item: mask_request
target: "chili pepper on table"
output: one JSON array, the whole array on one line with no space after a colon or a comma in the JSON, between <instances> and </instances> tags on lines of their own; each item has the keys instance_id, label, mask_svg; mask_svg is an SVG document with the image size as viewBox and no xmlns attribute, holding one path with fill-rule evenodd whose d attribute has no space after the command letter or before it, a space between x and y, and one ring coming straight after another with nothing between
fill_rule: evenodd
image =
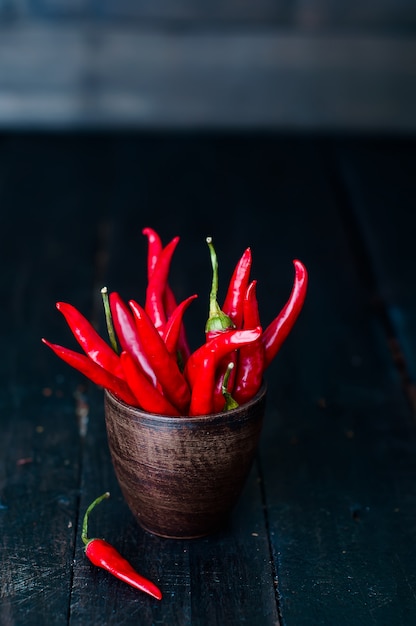
<instances>
[{"instance_id":1,"label":"chili pepper on table","mask_svg":"<svg viewBox=\"0 0 416 626\"><path fill-rule=\"evenodd\" d=\"M118 356L110 346L105 342L86 318L71 304L62 302L57 302L56 307L63 315L71 330L80 345L92 360L105 369L122 378L122 367Z\"/></svg>"},{"instance_id":2,"label":"chili pepper on table","mask_svg":"<svg viewBox=\"0 0 416 626\"><path fill-rule=\"evenodd\" d=\"M56 355L90 379L94 383L110 391L124 402L133 406L138 406L137 400L125 381L109 372L103 368L86 356L59 345L51 343L42 337L42 342L54 351Z\"/></svg>"},{"instance_id":3,"label":"chili pepper on table","mask_svg":"<svg viewBox=\"0 0 416 626\"><path fill-rule=\"evenodd\" d=\"M202 415L212 413L214 408L215 375L220 361L228 354L240 347L256 340L261 336L261 328L257 328L250 330L230 330L218 335L194 351L187 362L184 373L189 383L191 390L191 402L189 412L190 415Z\"/></svg>"},{"instance_id":4,"label":"chili pepper on table","mask_svg":"<svg viewBox=\"0 0 416 626\"><path fill-rule=\"evenodd\" d=\"M175 416L180 416L179 412L165 396L155 387L152 384L135 361L128 352L123 351L120 356L126 381L142 409L148 412L159 414Z\"/></svg>"},{"instance_id":5,"label":"chili pepper on table","mask_svg":"<svg viewBox=\"0 0 416 626\"><path fill-rule=\"evenodd\" d=\"M146 353L146 357L155 373L158 382L169 401L177 407L180 412L187 411L191 397L190 391L186 380L179 368L176 357L170 354L161 336L143 307L133 300L129 300L129 304L132 311L135 322L138 335Z\"/></svg>"},{"instance_id":6,"label":"chili pepper on table","mask_svg":"<svg viewBox=\"0 0 416 626\"><path fill-rule=\"evenodd\" d=\"M256 341L240 348L238 355L237 368L233 390L233 397L238 404L243 404L252 398L258 391L262 383L264 370L264 349L261 336ZM260 318L256 293L257 280L253 280L249 285L247 289L243 304L243 329L255 328L260 326Z\"/></svg>"},{"instance_id":7,"label":"chili pepper on table","mask_svg":"<svg viewBox=\"0 0 416 626\"><path fill-rule=\"evenodd\" d=\"M304 264L299 260L295 259L293 262L295 270L295 277L292 289L288 300L281 311L268 326L264 331L262 337L262 341L265 353L265 358L264 367L266 368L275 357L283 343L292 329L302 309L306 296L308 280L308 273Z\"/></svg>"},{"instance_id":8,"label":"chili pepper on table","mask_svg":"<svg viewBox=\"0 0 416 626\"><path fill-rule=\"evenodd\" d=\"M109 543L103 539L97 538L88 538L88 521L90 513L95 507L99 503L110 496L108 491L94 500L88 507L84 516L81 536L82 540L85 545L85 553L89 560L95 565L107 571L117 578L135 588L148 594L158 600L162 600L162 592L155 584L138 573L126 559Z\"/></svg>"}]
</instances>

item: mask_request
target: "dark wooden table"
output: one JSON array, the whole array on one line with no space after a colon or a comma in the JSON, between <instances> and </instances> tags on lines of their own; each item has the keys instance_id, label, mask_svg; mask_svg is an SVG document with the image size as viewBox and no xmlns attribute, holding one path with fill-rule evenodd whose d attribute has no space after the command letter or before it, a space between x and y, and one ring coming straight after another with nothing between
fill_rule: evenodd
<instances>
[{"instance_id":1,"label":"dark wooden table","mask_svg":"<svg viewBox=\"0 0 416 626\"><path fill-rule=\"evenodd\" d=\"M233 133L124 133L23 134L3 133L0 137L1 378L0 387L0 624L4 626L39 625L238 625L412 625L416 623L416 203L416 141L414 137L337 136ZM104 286L140 301L144 298L146 242L140 230L152 225L166 242L175 235L182 237L172 265L171 282L179 299L197 291L201 296L187 315L190 341L195 348L203 339L210 275L205 236L213 235L220 261L220 294L244 248L251 245L263 324L267 324L286 301L293 279L292 258L302 258L310 272L307 303L293 332L266 373L269 389L266 417L256 462L229 525L213 537L187 541L161 539L140 529L121 496L110 461L103 416L103 393L54 356L41 342L41 337L75 348L74 341L54 302L70 301L103 330L100 288ZM113 495L91 518L91 532L112 542L138 570L158 583L165 594L161 603L138 592L91 565L84 556L79 527L88 503L107 489Z\"/></svg>"}]
</instances>

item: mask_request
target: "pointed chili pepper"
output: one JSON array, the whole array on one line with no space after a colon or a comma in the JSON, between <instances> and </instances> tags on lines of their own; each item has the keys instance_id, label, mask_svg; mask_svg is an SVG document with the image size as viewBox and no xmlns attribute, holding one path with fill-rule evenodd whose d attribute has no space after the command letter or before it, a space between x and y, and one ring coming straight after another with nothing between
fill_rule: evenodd
<instances>
[{"instance_id":1,"label":"pointed chili pepper","mask_svg":"<svg viewBox=\"0 0 416 626\"><path fill-rule=\"evenodd\" d=\"M141 231L148 239L148 260L147 264L148 270L148 283L150 281L158 259L162 252L163 248L160 236L154 229L147 227ZM182 365L185 364L191 352L187 338L185 328L182 323L179 330L178 345L178 357ZM177 304L174 294L168 282L166 282L163 298L163 306L167 320L168 320L176 308Z\"/></svg>"},{"instance_id":2,"label":"pointed chili pepper","mask_svg":"<svg viewBox=\"0 0 416 626\"><path fill-rule=\"evenodd\" d=\"M183 300L180 304L176 306L166 324L162 335L167 349L170 354L176 355L179 348L178 343L183 320L183 316L186 310L192 301L198 297L196 293Z\"/></svg>"},{"instance_id":3,"label":"pointed chili pepper","mask_svg":"<svg viewBox=\"0 0 416 626\"><path fill-rule=\"evenodd\" d=\"M102 501L110 496L108 491L94 500L88 507L84 516L81 536L82 540L85 545L85 553L89 560L95 565L107 571L115 577L135 588L148 594L158 600L162 600L162 593L158 587L152 582L136 572L136 571L131 565L113 546L103 539L97 538L88 538L88 522L89 516L94 507Z\"/></svg>"},{"instance_id":4,"label":"pointed chili pepper","mask_svg":"<svg viewBox=\"0 0 416 626\"><path fill-rule=\"evenodd\" d=\"M120 357L127 383L137 399L138 403L142 409L148 412L156 414L172 416L180 416L179 412L157 388L155 388L143 372L138 364L128 352L123 351Z\"/></svg>"},{"instance_id":5,"label":"pointed chili pepper","mask_svg":"<svg viewBox=\"0 0 416 626\"><path fill-rule=\"evenodd\" d=\"M246 346L240 348L237 361L237 370L233 390L233 397L238 404L243 404L253 398L259 390L262 384L264 369L264 349L261 336L256 341ZM248 286L244 300L243 307L243 329L255 328L260 326L260 319L256 294L256 289L257 281L253 280Z\"/></svg>"},{"instance_id":6,"label":"pointed chili pepper","mask_svg":"<svg viewBox=\"0 0 416 626\"><path fill-rule=\"evenodd\" d=\"M185 375L191 387L191 402L189 412L190 415L201 415L208 414L213 412L213 407L215 383L215 375L220 361L228 354L240 347L258 339L261 335L261 328L250 330L230 330L221 334L204 344L194 352L190 357L185 368Z\"/></svg>"},{"instance_id":7,"label":"pointed chili pepper","mask_svg":"<svg viewBox=\"0 0 416 626\"><path fill-rule=\"evenodd\" d=\"M170 266L173 254L179 241L179 237L174 237L161 252L157 260L150 277L146 291L145 309L157 330L162 330L167 321L167 317L165 309L164 300L167 284Z\"/></svg>"},{"instance_id":8,"label":"pointed chili pepper","mask_svg":"<svg viewBox=\"0 0 416 626\"><path fill-rule=\"evenodd\" d=\"M59 345L51 343L42 337L42 342L54 351L56 355L68 364L79 371L97 385L107 389L124 402L133 406L138 406L138 402L125 381L117 377L103 368L86 356Z\"/></svg>"},{"instance_id":9,"label":"pointed chili pepper","mask_svg":"<svg viewBox=\"0 0 416 626\"><path fill-rule=\"evenodd\" d=\"M155 326L143 307L133 300L129 300L129 304L132 311L136 325L137 333L146 352L146 356L155 374L164 394L177 408L184 415L188 408L191 395L187 382L180 370L175 357L169 353L163 340Z\"/></svg>"},{"instance_id":10,"label":"pointed chili pepper","mask_svg":"<svg viewBox=\"0 0 416 626\"><path fill-rule=\"evenodd\" d=\"M121 378L123 377L121 364L118 356L114 351L101 337L86 318L71 304L62 302L57 302L56 307L63 315L74 336L91 360L108 371Z\"/></svg>"},{"instance_id":11,"label":"pointed chili pepper","mask_svg":"<svg viewBox=\"0 0 416 626\"><path fill-rule=\"evenodd\" d=\"M306 296L308 280L308 274L305 265L299 260L295 259L293 262L295 270L295 277L291 293L288 300L282 310L263 332L262 341L265 352L265 360L264 367L266 368L275 357L283 343L292 329L302 309Z\"/></svg>"},{"instance_id":12,"label":"pointed chili pepper","mask_svg":"<svg viewBox=\"0 0 416 626\"><path fill-rule=\"evenodd\" d=\"M251 267L252 265L252 256L251 249L247 248L239 260L234 270L228 286L227 292L222 309L232 320L236 328L242 328L243 310L243 303L245 294L248 286Z\"/></svg>"},{"instance_id":13,"label":"pointed chili pepper","mask_svg":"<svg viewBox=\"0 0 416 626\"><path fill-rule=\"evenodd\" d=\"M113 321L118 338L121 345L122 349L130 353L140 366L151 381L154 387L157 387L158 383L156 375L146 355L143 342L137 331L136 325L131 311L117 292L111 292L109 296L110 307Z\"/></svg>"}]
</instances>

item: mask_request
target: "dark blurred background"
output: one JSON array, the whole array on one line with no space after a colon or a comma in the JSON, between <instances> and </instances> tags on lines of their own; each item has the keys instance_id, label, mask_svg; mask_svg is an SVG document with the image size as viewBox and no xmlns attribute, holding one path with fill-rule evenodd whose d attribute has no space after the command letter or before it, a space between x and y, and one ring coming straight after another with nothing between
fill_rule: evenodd
<instances>
[{"instance_id":1,"label":"dark blurred background","mask_svg":"<svg viewBox=\"0 0 416 626\"><path fill-rule=\"evenodd\" d=\"M416 2L412 0L227 0L220 1L160 0L0 0L0 127L4 129L97 127L180 128L244 127L313 130L349 130L408 133L416 130Z\"/></svg>"}]
</instances>

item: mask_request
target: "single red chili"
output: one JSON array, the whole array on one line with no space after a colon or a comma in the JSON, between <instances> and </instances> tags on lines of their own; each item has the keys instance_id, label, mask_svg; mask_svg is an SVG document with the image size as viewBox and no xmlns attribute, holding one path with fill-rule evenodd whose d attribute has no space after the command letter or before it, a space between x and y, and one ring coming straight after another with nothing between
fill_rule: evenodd
<instances>
[{"instance_id":1,"label":"single red chili","mask_svg":"<svg viewBox=\"0 0 416 626\"><path fill-rule=\"evenodd\" d=\"M155 373L146 355L143 342L137 331L136 325L131 311L122 299L117 292L111 292L109 298L111 312L117 336L123 350L128 351L137 362L151 381L154 387L158 387L158 381Z\"/></svg>"},{"instance_id":2,"label":"single red chili","mask_svg":"<svg viewBox=\"0 0 416 626\"><path fill-rule=\"evenodd\" d=\"M243 312L243 303L249 280L250 272L252 264L252 256L251 249L247 248L236 265L229 283L226 295L222 309L232 320L236 328L242 328Z\"/></svg>"},{"instance_id":3,"label":"single red chili","mask_svg":"<svg viewBox=\"0 0 416 626\"><path fill-rule=\"evenodd\" d=\"M185 375L191 387L191 402L189 412L190 415L201 415L213 413L214 407L214 399L215 377L219 362L228 354L234 350L261 337L261 328L249 330L230 330L222 333L197 349L190 357L185 368ZM225 403L223 400L222 409Z\"/></svg>"},{"instance_id":4,"label":"single red chili","mask_svg":"<svg viewBox=\"0 0 416 626\"><path fill-rule=\"evenodd\" d=\"M68 364L79 371L97 385L107 389L124 402L133 406L138 406L137 400L125 381L103 368L86 356L59 345L51 343L42 337L42 342L54 351L56 355Z\"/></svg>"},{"instance_id":5,"label":"single red chili","mask_svg":"<svg viewBox=\"0 0 416 626\"><path fill-rule=\"evenodd\" d=\"M164 300L167 284L170 266L173 254L179 241L179 237L174 237L161 252L159 256L148 281L148 285L146 290L145 309L157 330L162 330L167 321L167 317Z\"/></svg>"},{"instance_id":6,"label":"single red chili","mask_svg":"<svg viewBox=\"0 0 416 626\"><path fill-rule=\"evenodd\" d=\"M155 584L138 573L131 565L113 546L103 539L97 538L88 538L88 522L89 516L94 507L102 501L110 496L108 491L94 500L88 507L84 516L81 536L82 540L85 545L85 553L89 560L95 565L107 571L115 577L135 588L146 593L160 601L162 598L162 592Z\"/></svg>"},{"instance_id":7,"label":"single red chili","mask_svg":"<svg viewBox=\"0 0 416 626\"><path fill-rule=\"evenodd\" d=\"M234 398L238 404L242 404L253 398L260 388L262 383L264 371L264 349L261 336L256 341L246 346L240 348L238 355L237 370L234 385L232 392ZM244 300L243 307L243 329L255 328L260 326L260 318L256 293L257 280L253 280L248 286Z\"/></svg>"},{"instance_id":8,"label":"single red chili","mask_svg":"<svg viewBox=\"0 0 416 626\"><path fill-rule=\"evenodd\" d=\"M148 239L148 258L147 265L148 281L149 283L158 259L162 252L163 248L160 236L154 229L147 227L142 232ZM168 320L173 313L177 306L176 298L168 282L166 282L165 289L162 299L162 307ZM178 356L182 365L186 362L191 352L183 324L181 324L178 340Z\"/></svg>"},{"instance_id":9,"label":"single red chili","mask_svg":"<svg viewBox=\"0 0 416 626\"><path fill-rule=\"evenodd\" d=\"M141 407L145 411L156 414L172 416L180 416L179 412L159 390L153 386L138 364L128 352L124 351L121 354L121 361L123 368L126 381Z\"/></svg>"},{"instance_id":10,"label":"single red chili","mask_svg":"<svg viewBox=\"0 0 416 626\"><path fill-rule=\"evenodd\" d=\"M73 334L90 359L108 371L121 378L123 377L121 364L118 356L114 351L101 337L86 318L71 304L62 302L57 302L56 307L63 315Z\"/></svg>"},{"instance_id":11,"label":"single red chili","mask_svg":"<svg viewBox=\"0 0 416 626\"><path fill-rule=\"evenodd\" d=\"M299 260L295 259L293 262L295 270L295 277L291 293L288 300L282 310L263 332L262 341L265 352L265 358L264 367L266 368L275 357L294 325L302 309L306 296L308 280L308 273L304 264Z\"/></svg>"},{"instance_id":12,"label":"single red chili","mask_svg":"<svg viewBox=\"0 0 416 626\"><path fill-rule=\"evenodd\" d=\"M169 353L163 340L155 326L143 307L133 300L129 300L129 304L133 313L138 335L143 346L146 352L146 356L155 374L164 394L178 409L183 414L187 411L191 397L190 391L186 380L179 368L176 357Z\"/></svg>"},{"instance_id":13,"label":"single red chili","mask_svg":"<svg viewBox=\"0 0 416 626\"><path fill-rule=\"evenodd\" d=\"M167 349L170 354L176 355L180 348L178 344L183 321L183 316L186 310L192 301L198 297L196 293L182 301L173 311L166 324L162 335Z\"/></svg>"}]
</instances>

